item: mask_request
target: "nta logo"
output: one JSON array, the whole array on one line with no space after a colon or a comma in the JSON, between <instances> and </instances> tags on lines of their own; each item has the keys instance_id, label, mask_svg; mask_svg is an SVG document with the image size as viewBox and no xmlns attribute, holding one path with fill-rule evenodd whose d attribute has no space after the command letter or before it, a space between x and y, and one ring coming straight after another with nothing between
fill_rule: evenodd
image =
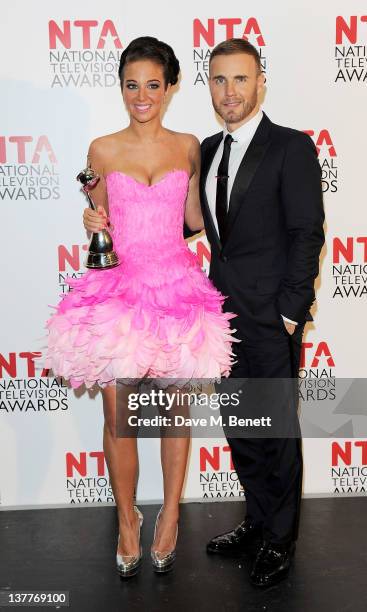
<instances>
[{"instance_id":1,"label":"nta logo","mask_svg":"<svg viewBox=\"0 0 367 612\"><path fill-rule=\"evenodd\" d=\"M16 163L23 164L27 163L36 164L40 163L42 152L46 155L49 162L53 164L57 162L56 156L46 135L39 136L34 144L30 145L29 143L34 143L34 139L32 136L28 135L21 136L21 135L6 137L0 135L0 163L3 164L7 163L10 156Z\"/></svg>"},{"instance_id":2,"label":"nta logo","mask_svg":"<svg viewBox=\"0 0 367 612\"><path fill-rule=\"evenodd\" d=\"M230 447L226 446L220 447L218 446L213 447L211 452L205 447L200 447L200 471L202 472L207 470L208 466L212 469L216 471L222 469L229 470L234 470L231 454ZM223 466L223 461L225 461L226 466Z\"/></svg>"},{"instance_id":3,"label":"nta logo","mask_svg":"<svg viewBox=\"0 0 367 612\"><path fill-rule=\"evenodd\" d=\"M238 37L247 40L251 37L254 37L254 42L260 47L265 46L265 41L256 18L251 17L246 20L239 18L223 18L215 19L211 18L205 23L198 19L194 19L193 26L193 41L194 47L199 47L203 44L207 44L209 47L213 47L218 42L224 39L227 40L234 37Z\"/></svg>"},{"instance_id":4,"label":"nta logo","mask_svg":"<svg viewBox=\"0 0 367 612\"><path fill-rule=\"evenodd\" d=\"M66 452L66 473L67 477L72 477L76 474L85 477L88 472L88 465L92 460L93 466L96 470L98 476L104 476L106 472L104 455L104 451L94 451L88 453L84 452L80 452L78 457L70 452Z\"/></svg>"},{"instance_id":5,"label":"nta logo","mask_svg":"<svg viewBox=\"0 0 367 612\"><path fill-rule=\"evenodd\" d=\"M362 259L365 264L367 261L367 236L357 237L348 236L345 241L338 237L333 238L333 263L340 263L340 259L343 258L343 260L349 263L353 262L355 257L355 253L356 249L362 256Z\"/></svg>"},{"instance_id":6,"label":"nta logo","mask_svg":"<svg viewBox=\"0 0 367 612\"><path fill-rule=\"evenodd\" d=\"M322 147L327 147L329 157L336 157L337 154L332 140L329 131L323 128L318 134L313 130L304 130L304 132L314 138L315 144L319 156Z\"/></svg>"},{"instance_id":7,"label":"nta logo","mask_svg":"<svg viewBox=\"0 0 367 612\"><path fill-rule=\"evenodd\" d=\"M363 465L367 465L367 440L357 441L356 440L352 442L350 441L345 442L343 445L337 442L332 443L332 466L338 466L340 462L345 465L349 466L353 463L353 458L356 463L360 463Z\"/></svg>"},{"instance_id":8,"label":"nta logo","mask_svg":"<svg viewBox=\"0 0 367 612\"><path fill-rule=\"evenodd\" d=\"M104 49L108 36L116 49L122 49L122 44L114 24L111 20L105 20L101 26L97 20L76 20L72 22L68 20L62 22L61 26L57 24L53 19L49 23L49 45L50 49L55 49L59 46L68 49L79 47L86 49L90 49L92 45L92 38L96 49Z\"/></svg>"},{"instance_id":9,"label":"nta logo","mask_svg":"<svg viewBox=\"0 0 367 612\"><path fill-rule=\"evenodd\" d=\"M339 237L333 237L333 263L332 270L335 286L332 297L350 298L367 296L367 236L361 236L357 237L349 236L343 239Z\"/></svg>"},{"instance_id":10,"label":"nta logo","mask_svg":"<svg viewBox=\"0 0 367 612\"><path fill-rule=\"evenodd\" d=\"M305 368L307 363L311 368L318 367L321 360L326 360L326 364L330 367L334 367L335 363L328 345L324 340L315 345L311 342L303 342L302 345L300 361L300 368Z\"/></svg>"},{"instance_id":11,"label":"nta logo","mask_svg":"<svg viewBox=\"0 0 367 612\"><path fill-rule=\"evenodd\" d=\"M336 45L341 45L347 42L352 44L356 44L358 37L358 31L361 24L367 24L367 15L359 16L349 16L349 23L341 16L336 16L336 37L335 39ZM366 41L367 39L367 26L364 26L364 31L366 35Z\"/></svg>"},{"instance_id":12,"label":"nta logo","mask_svg":"<svg viewBox=\"0 0 367 612\"><path fill-rule=\"evenodd\" d=\"M323 129L318 133L313 130L304 130L306 134L313 138L318 153L320 166L322 171L322 188L324 193L330 190L331 193L336 193L338 186L338 170L336 157L337 155L335 147L328 130L327 129Z\"/></svg>"},{"instance_id":13,"label":"nta logo","mask_svg":"<svg viewBox=\"0 0 367 612\"><path fill-rule=\"evenodd\" d=\"M367 58L367 50L366 46L367 38L367 15L358 16L354 15L347 18L340 16L336 16L335 37L335 46L334 57L338 70L335 78L335 82L367 82L367 76L366 66ZM364 45L361 40L363 34Z\"/></svg>"},{"instance_id":14,"label":"nta logo","mask_svg":"<svg viewBox=\"0 0 367 612\"><path fill-rule=\"evenodd\" d=\"M19 364L23 364L22 367L26 366L26 377L36 377L36 369L34 360L42 356L42 352L31 352L27 351L18 353L11 352L6 356L0 353L0 378L4 377L5 373L12 378L19 376ZM49 369L43 369L40 375L42 377L48 377Z\"/></svg>"}]
</instances>

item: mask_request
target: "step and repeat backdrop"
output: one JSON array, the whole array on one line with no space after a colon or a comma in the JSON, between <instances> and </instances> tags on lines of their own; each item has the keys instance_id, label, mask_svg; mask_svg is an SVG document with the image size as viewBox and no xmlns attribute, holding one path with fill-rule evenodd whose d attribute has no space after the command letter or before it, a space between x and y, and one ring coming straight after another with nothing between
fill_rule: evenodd
<instances>
[{"instance_id":1,"label":"step and repeat backdrop","mask_svg":"<svg viewBox=\"0 0 367 612\"><path fill-rule=\"evenodd\" d=\"M366 205L367 9L364 2L335 0L326 2L279 0L222 3L218 1L170 3L158 0L153 3L124 3L117 0L32 3L14 0L3 10L0 28L1 66L0 195L2 226L0 384L0 500L2 508L32 505L114 502L102 448L102 402L100 393L69 389L66 383L39 369L35 357L41 356L45 324L60 296L67 292L66 276L79 277L86 271L83 265L88 241L81 219L86 202L75 177L85 165L89 142L96 137L116 131L128 124L116 73L121 52L134 37L151 34L172 45L181 63L182 77L163 119L167 128L194 133L201 139L221 129L212 109L207 81L209 53L215 44L233 36L246 38L258 48L268 82L263 108L274 122L308 132L316 144L322 171L327 239L322 256L313 323L308 324L304 339L299 388L310 405L331 393L330 377L364 378L366 367L367 221ZM357 436L352 417L340 415L326 427L324 436L304 439L305 494L361 494L367 490L367 439ZM244 495L234 471L226 439L193 439L184 494L185 499L233 498ZM139 501L158 500L163 496L158 440L139 439L140 455ZM210 254L204 234L189 243L207 272Z\"/></svg>"}]
</instances>

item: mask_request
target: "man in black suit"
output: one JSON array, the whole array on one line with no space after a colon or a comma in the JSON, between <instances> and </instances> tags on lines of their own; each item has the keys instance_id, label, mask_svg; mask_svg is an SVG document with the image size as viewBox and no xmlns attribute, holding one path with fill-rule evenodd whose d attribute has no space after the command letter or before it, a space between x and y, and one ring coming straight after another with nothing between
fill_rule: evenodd
<instances>
[{"instance_id":1,"label":"man in black suit","mask_svg":"<svg viewBox=\"0 0 367 612\"><path fill-rule=\"evenodd\" d=\"M224 121L223 131L205 139L202 144L201 200L207 236L211 246L210 277L215 285L227 297L224 308L238 316L232 321L241 342L233 345L237 360L231 376L242 378L296 379L298 371L303 329L306 321L312 319L309 310L314 300L314 281L318 273L320 252L324 242L321 173L314 144L307 134L273 124L259 107L264 81L258 51L243 39L232 39L217 45L212 52L210 62L210 89L214 108ZM208 553L229 555L247 552L255 545L257 553L250 575L252 583L258 586L270 586L285 577L289 569L297 535L302 479L302 455L300 438L228 438L235 468L246 493L246 519L232 531L215 537L207 545Z\"/></svg>"}]
</instances>

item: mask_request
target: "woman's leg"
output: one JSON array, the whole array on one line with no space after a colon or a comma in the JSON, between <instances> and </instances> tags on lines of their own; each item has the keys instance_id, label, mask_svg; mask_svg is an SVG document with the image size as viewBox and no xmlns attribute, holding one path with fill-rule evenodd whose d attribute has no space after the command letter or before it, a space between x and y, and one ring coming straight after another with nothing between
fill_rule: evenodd
<instances>
[{"instance_id":1,"label":"woman's leg","mask_svg":"<svg viewBox=\"0 0 367 612\"><path fill-rule=\"evenodd\" d=\"M180 427L175 431L170 427L166 431L162 430L161 445L161 459L163 475L164 495L164 503L163 510L159 519L155 539L151 549L162 552L174 550L177 530L177 524L179 516L179 503L182 492L186 469L190 440L190 427ZM169 413L170 418L176 415L188 416L188 408L187 402L182 407L179 403L173 406ZM167 393L177 393L177 389L168 388ZM169 437L174 435L178 437Z\"/></svg>"},{"instance_id":2,"label":"woman's leg","mask_svg":"<svg viewBox=\"0 0 367 612\"><path fill-rule=\"evenodd\" d=\"M118 511L119 529L120 538L118 552L123 555L135 555L139 553L139 547L137 538L138 528L138 517L133 508L134 493L136 484L138 467L137 444L136 438L116 437L116 416L120 417L116 410L116 397L117 386L108 386L102 390L104 417L103 447L110 478L112 488ZM118 410L126 415L128 410L127 405L128 393L137 390L133 387L118 387Z\"/></svg>"}]
</instances>

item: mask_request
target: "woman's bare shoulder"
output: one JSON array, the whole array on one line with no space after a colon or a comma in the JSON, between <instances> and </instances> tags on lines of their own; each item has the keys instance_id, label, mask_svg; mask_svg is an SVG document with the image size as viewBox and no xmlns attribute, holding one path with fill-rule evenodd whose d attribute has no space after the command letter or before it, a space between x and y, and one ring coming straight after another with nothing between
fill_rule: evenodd
<instances>
[{"instance_id":1,"label":"woman's bare shoulder","mask_svg":"<svg viewBox=\"0 0 367 612\"><path fill-rule=\"evenodd\" d=\"M200 156L200 142L196 136L190 133L172 132L177 139L177 141L186 153L186 154L191 161L195 161L194 162L196 166L196 161Z\"/></svg>"},{"instance_id":2,"label":"woman's bare shoulder","mask_svg":"<svg viewBox=\"0 0 367 612\"><path fill-rule=\"evenodd\" d=\"M114 157L118 154L124 139L123 130L95 138L89 145L88 156L89 158L93 158L97 160L102 160L105 162Z\"/></svg>"},{"instance_id":3,"label":"woman's bare shoulder","mask_svg":"<svg viewBox=\"0 0 367 612\"><path fill-rule=\"evenodd\" d=\"M190 133L177 132L170 130L173 135L179 139L182 143L187 145L188 148L191 148L193 146L199 146L200 144L199 139L194 135Z\"/></svg>"}]
</instances>

